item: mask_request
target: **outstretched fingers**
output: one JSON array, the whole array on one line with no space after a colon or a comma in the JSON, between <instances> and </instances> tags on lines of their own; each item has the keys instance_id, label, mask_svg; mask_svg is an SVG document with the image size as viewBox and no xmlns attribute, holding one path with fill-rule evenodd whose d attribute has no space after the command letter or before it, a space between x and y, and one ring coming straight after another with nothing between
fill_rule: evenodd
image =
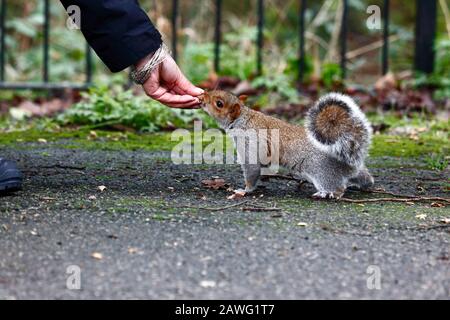
<instances>
[{"instance_id":1,"label":"outstretched fingers","mask_svg":"<svg viewBox=\"0 0 450 320\"><path fill-rule=\"evenodd\" d=\"M196 106L200 103L199 99L190 95L181 95L170 92L166 89L161 87L154 92L148 95L152 98L168 106L175 108L192 108Z\"/></svg>"}]
</instances>

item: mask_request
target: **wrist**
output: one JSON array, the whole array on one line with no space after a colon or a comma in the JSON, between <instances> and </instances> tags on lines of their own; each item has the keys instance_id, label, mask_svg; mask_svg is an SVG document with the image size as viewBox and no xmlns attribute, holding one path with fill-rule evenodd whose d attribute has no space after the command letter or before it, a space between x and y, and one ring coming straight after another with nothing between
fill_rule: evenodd
<instances>
[{"instance_id":1,"label":"wrist","mask_svg":"<svg viewBox=\"0 0 450 320\"><path fill-rule=\"evenodd\" d=\"M136 70L141 70L150 59L154 56L155 52L153 52L149 54L148 55L141 59L132 66L133 69Z\"/></svg>"},{"instance_id":2,"label":"wrist","mask_svg":"<svg viewBox=\"0 0 450 320\"><path fill-rule=\"evenodd\" d=\"M137 84L143 85L148 79L153 71L158 68L160 63L162 63L169 55L170 57L170 52L166 45L163 43L158 50L150 54L136 63L136 64L132 66L131 75L132 80Z\"/></svg>"}]
</instances>

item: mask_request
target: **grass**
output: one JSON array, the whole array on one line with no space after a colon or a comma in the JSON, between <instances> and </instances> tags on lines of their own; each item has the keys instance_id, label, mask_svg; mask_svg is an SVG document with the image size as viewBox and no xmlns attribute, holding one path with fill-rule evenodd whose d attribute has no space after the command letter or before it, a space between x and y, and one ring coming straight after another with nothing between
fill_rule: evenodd
<instances>
[{"instance_id":1,"label":"grass","mask_svg":"<svg viewBox=\"0 0 450 320\"><path fill-rule=\"evenodd\" d=\"M427 156L425 159L425 161L430 169L438 171L442 171L443 170L447 167L449 163L447 159L442 155L430 155L432 156Z\"/></svg>"},{"instance_id":2,"label":"grass","mask_svg":"<svg viewBox=\"0 0 450 320\"><path fill-rule=\"evenodd\" d=\"M372 141L372 145L369 153L371 157L391 156L392 157L403 157L407 158L424 156L428 156L431 154L438 154L442 156L449 153L450 148L449 141L446 139L438 137L434 135L421 136L417 141L410 138L385 134L375 135Z\"/></svg>"}]
</instances>

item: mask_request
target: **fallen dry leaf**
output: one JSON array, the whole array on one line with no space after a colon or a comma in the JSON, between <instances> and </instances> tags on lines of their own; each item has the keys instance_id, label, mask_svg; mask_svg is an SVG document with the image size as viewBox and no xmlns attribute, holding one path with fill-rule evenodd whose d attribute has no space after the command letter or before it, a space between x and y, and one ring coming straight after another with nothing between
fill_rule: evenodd
<instances>
[{"instance_id":1,"label":"fallen dry leaf","mask_svg":"<svg viewBox=\"0 0 450 320\"><path fill-rule=\"evenodd\" d=\"M88 199L91 200L96 200L97 199L96 196L92 195L91 196L90 195Z\"/></svg>"},{"instance_id":2,"label":"fallen dry leaf","mask_svg":"<svg viewBox=\"0 0 450 320\"><path fill-rule=\"evenodd\" d=\"M443 218L438 221L441 223L446 224L450 224L450 218Z\"/></svg>"},{"instance_id":3,"label":"fallen dry leaf","mask_svg":"<svg viewBox=\"0 0 450 320\"><path fill-rule=\"evenodd\" d=\"M91 255L91 257L97 260L101 260L103 259L103 255L101 253L97 252L93 252Z\"/></svg>"},{"instance_id":4,"label":"fallen dry leaf","mask_svg":"<svg viewBox=\"0 0 450 320\"><path fill-rule=\"evenodd\" d=\"M213 179L206 179L201 181L202 184L208 188L213 188L211 189L217 190L223 188L225 189L226 188L225 179L215 178Z\"/></svg>"},{"instance_id":5,"label":"fallen dry leaf","mask_svg":"<svg viewBox=\"0 0 450 320\"><path fill-rule=\"evenodd\" d=\"M229 200L238 199L245 197L246 193L244 190L233 190L234 193L226 198Z\"/></svg>"},{"instance_id":6,"label":"fallen dry leaf","mask_svg":"<svg viewBox=\"0 0 450 320\"><path fill-rule=\"evenodd\" d=\"M432 202L431 205L431 207L437 207L442 208L440 207L444 207L446 206L442 203L436 202Z\"/></svg>"},{"instance_id":7,"label":"fallen dry leaf","mask_svg":"<svg viewBox=\"0 0 450 320\"><path fill-rule=\"evenodd\" d=\"M16 109L16 114L18 110L28 116L41 116L50 115L68 108L73 103L72 98L63 99L57 98L52 98L54 99L39 101L40 102L35 102L28 100L21 102L17 107L11 109Z\"/></svg>"},{"instance_id":8,"label":"fallen dry leaf","mask_svg":"<svg viewBox=\"0 0 450 320\"><path fill-rule=\"evenodd\" d=\"M424 220L428 217L427 216L426 214L419 214L414 217L420 220Z\"/></svg>"}]
</instances>

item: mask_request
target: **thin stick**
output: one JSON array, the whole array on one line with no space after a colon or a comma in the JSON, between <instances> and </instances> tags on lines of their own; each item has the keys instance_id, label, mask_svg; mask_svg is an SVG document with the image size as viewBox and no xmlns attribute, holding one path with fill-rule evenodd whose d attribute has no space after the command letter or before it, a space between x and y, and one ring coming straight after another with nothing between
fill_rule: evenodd
<instances>
[{"instance_id":1,"label":"thin stick","mask_svg":"<svg viewBox=\"0 0 450 320\"><path fill-rule=\"evenodd\" d=\"M413 195L396 194L396 193L386 191L382 190L372 189L374 190L361 190L364 192L373 193L386 194L391 195L396 197L414 199L418 199L433 200L437 201L450 202L450 198L434 197L421 196Z\"/></svg>"},{"instance_id":2,"label":"thin stick","mask_svg":"<svg viewBox=\"0 0 450 320\"><path fill-rule=\"evenodd\" d=\"M283 209L274 207L267 208L263 207L244 207L243 206L242 211L248 211L259 212L270 211L268 212L275 211L280 211Z\"/></svg>"},{"instance_id":3,"label":"thin stick","mask_svg":"<svg viewBox=\"0 0 450 320\"><path fill-rule=\"evenodd\" d=\"M384 41L380 40L379 40L364 46L351 51L346 54L346 58L349 60L353 59L360 55L364 54L382 47ZM397 35L391 35L388 39L389 42L393 42L399 40L399 36Z\"/></svg>"},{"instance_id":4,"label":"thin stick","mask_svg":"<svg viewBox=\"0 0 450 320\"><path fill-rule=\"evenodd\" d=\"M343 198L339 199L339 201L352 203L364 203L383 202L411 202L432 201L441 201L450 203L450 199L443 198L439 197L417 197L415 198L382 198L360 199L355 199Z\"/></svg>"},{"instance_id":5,"label":"thin stick","mask_svg":"<svg viewBox=\"0 0 450 320\"><path fill-rule=\"evenodd\" d=\"M235 203L227 206L219 207L201 207L187 206L183 206L179 208L188 208L202 210L215 211L219 211L224 210L235 207L240 206L252 200L245 200L238 203Z\"/></svg>"}]
</instances>

